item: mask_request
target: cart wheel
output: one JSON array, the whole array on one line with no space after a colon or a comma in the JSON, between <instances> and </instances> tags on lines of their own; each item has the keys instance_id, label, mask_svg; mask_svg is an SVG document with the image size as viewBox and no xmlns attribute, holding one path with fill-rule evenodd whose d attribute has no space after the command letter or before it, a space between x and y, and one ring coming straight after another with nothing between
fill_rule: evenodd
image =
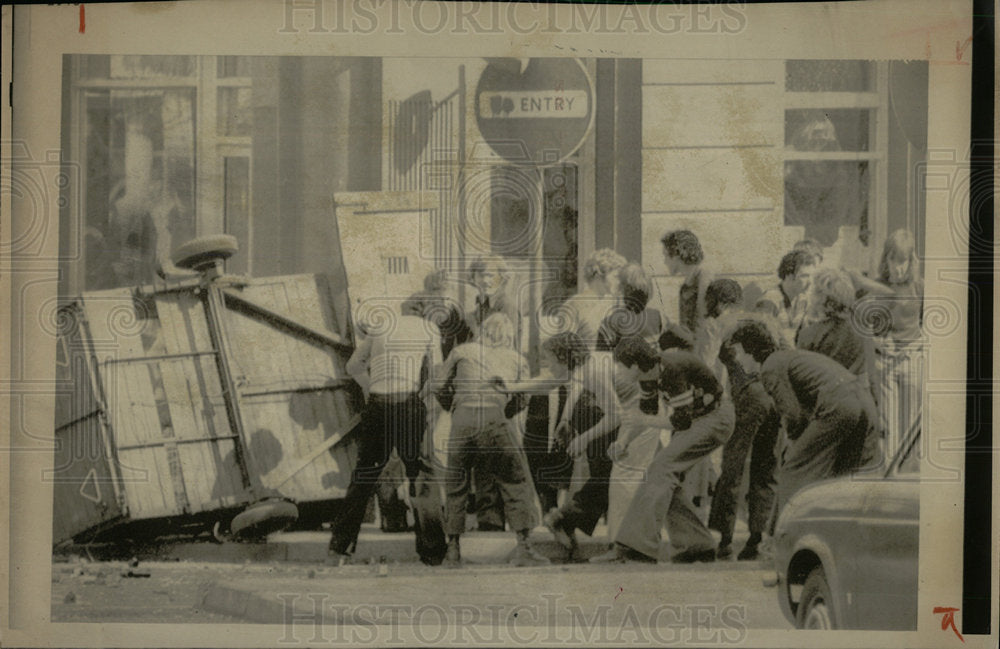
<instances>
[{"instance_id":1,"label":"cart wheel","mask_svg":"<svg viewBox=\"0 0 1000 649\"><path fill-rule=\"evenodd\" d=\"M229 540L231 536L229 532L223 530L223 520L216 520L211 529L212 538L217 543L222 544Z\"/></svg>"},{"instance_id":2,"label":"cart wheel","mask_svg":"<svg viewBox=\"0 0 1000 649\"><path fill-rule=\"evenodd\" d=\"M234 538L248 538L263 537L270 533L283 530L298 519L298 509L292 502L281 500L265 500L252 505L235 517L230 524L230 530Z\"/></svg>"},{"instance_id":3,"label":"cart wheel","mask_svg":"<svg viewBox=\"0 0 1000 649\"><path fill-rule=\"evenodd\" d=\"M236 238L230 235L222 234L217 234L197 238L184 243L173 251L171 259L174 265L180 268L199 270L205 267L210 267L217 261L226 260L239 250Z\"/></svg>"}]
</instances>

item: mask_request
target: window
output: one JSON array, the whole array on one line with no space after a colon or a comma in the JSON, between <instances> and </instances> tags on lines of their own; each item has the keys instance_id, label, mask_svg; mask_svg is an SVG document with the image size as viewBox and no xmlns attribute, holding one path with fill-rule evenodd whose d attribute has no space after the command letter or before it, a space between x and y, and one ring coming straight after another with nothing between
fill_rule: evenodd
<instances>
[{"instance_id":1,"label":"window","mask_svg":"<svg viewBox=\"0 0 1000 649\"><path fill-rule=\"evenodd\" d=\"M252 60L248 57L143 56L131 55L83 55L70 57L70 134L68 159L83 160L82 191L70 210L81 225L83 260L69 269L66 288L72 293L153 282L159 267L169 264L170 252L183 242L201 234L225 231L236 236L242 252L228 262L230 272L249 272L251 236Z\"/></svg>"},{"instance_id":2,"label":"window","mask_svg":"<svg viewBox=\"0 0 1000 649\"><path fill-rule=\"evenodd\" d=\"M803 226L805 237L816 239L823 247L841 246L840 262L855 263L861 261L859 254L879 237L873 228L885 222L880 176L887 147L884 130L879 126L885 110L880 64L869 61L790 60L785 64L784 146L784 224L790 226Z\"/></svg>"}]
</instances>

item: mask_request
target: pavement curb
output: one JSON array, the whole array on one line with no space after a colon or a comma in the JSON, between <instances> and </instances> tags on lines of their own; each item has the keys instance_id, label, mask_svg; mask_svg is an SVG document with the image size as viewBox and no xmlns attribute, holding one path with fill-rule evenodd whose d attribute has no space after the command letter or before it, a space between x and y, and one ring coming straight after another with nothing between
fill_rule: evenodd
<instances>
[{"instance_id":1,"label":"pavement curb","mask_svg":"<svg viewBox=\"0 0 1000 649\"><path fill-rule=\"evenodd\" d=\"M217 583L211 583L205 587L200 600L202 609L206 611L225 615L255 623L270 624L280 624L286 621L285 613L286 607L282 602L269 599L256 594L244 589L236 588Z\"/></svg>"}]
</instances>

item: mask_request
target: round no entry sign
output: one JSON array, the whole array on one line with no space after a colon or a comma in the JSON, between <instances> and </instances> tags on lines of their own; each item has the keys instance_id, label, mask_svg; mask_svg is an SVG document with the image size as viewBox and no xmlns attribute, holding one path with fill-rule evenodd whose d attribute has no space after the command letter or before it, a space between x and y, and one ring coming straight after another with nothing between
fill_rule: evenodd
<instances>
[{"instance_id":1,"label":"round no entry sign","mask_svg":"<svg viewBox=\"0 0 1000 649\"><path fill-rule=\"evenodd\" d=\"M476 92L475 105L478 126L483 138L498 155L515 164L551 164L565 160L579 148L592 126L594 112L592 83L583 65L577 58L533 58L524 65L520 59L492 59L480 77Z\"/></svg>"}]
</instances>

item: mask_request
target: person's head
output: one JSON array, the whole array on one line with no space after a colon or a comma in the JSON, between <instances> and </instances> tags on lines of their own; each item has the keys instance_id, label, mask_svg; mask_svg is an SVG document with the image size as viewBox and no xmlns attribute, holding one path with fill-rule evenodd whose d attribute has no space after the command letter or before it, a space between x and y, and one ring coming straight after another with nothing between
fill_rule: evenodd
<instances>
[{"instance_id":1,"label":"person's head","mask_svg":"<svg viewBox=\"0 0 1000 649\"><path fill-rule=\"evenodd\" d=\"M815 259L816 265L822 265L824 257L822 245L815 239L807 237L799 241L793 246L793 250L802 250L812 255Z\"/></svg>"},{"instance_id":2,"label":"person's head","mask_svg":"<svg viewBox=\"0 0 1000 649\"><path fill-rule=\"evenodd\" d=\"M740 307L742 300L742 287L733 279L723 278L713 280L706 289L705 296L705 304L708 317L717 318L723 313L731 309Z\"/></svg>"},{"instance_id":3,"label":"person's head","mask_svg":"<svg viewBox=\"0 0 1000 649\"><path fill-rule=\"evenodd\" d=\"M724 340L720 348L720 359L725 363L737 363L748 372L757 372L770 355L778 350L778 342L769 329L761 322L754 320L741 320Z\"/></svg>"},{"instance_id":4,"label":"person's head","mask_svg":"<svg viewBox=\"0 0 1000 649\"><path fill-rule=\"evenodd\" d=\"M699 265L705 257L697 236L689 230L673 230L664 234L661 240L663 246L664 260L671 274L680 274L684 272L690 267Z\"/></svg>"},{"instance_id":5,"label":"person's head","mask_svg":"<svg viewBox=\"0 0 1000 649\"><path fill-rule=\"evenodd\" d=\"M604 248L596 251L588 258L583 267L583 276L589 287L596 293L600 295L613 294L618 292L619 272L627 263L624 257L609 248Z\"/></svg>"},{"instance_id":6,"label":"person's head","mask_svg":"<svg viewBox=\"0 0 1000 649\"><path fill-rule=\"evenodd\" d=\"M652 281L639 264L628 264L619 271L620 288L625 308L636 313L642 312L648 304L652 294L653 286Z\"/></svg>"},{"instance_id":7,"label":"person's head","mask_svg":"<svg viewBox=\"0 0 1000 649\"><path fill-rule=\"evenodd\" d=\"M917 267L918 263L915 238L909 230L899 229L891 233L884 244L883 252L879 266L879 277L882 282L888 284L907 284L913 281L917 274Z\"/></svg>"},{"instance_id":8,"label":"person's head","mask_svg":"<svg viewBox=\"0 0 1000 649\"><path fill-rule=\"evenodd\" d=\"M633 381L638 380L640 374L644 374L649 372L658 365L659 357L655 349L640 336L624 336L615 347L614 354L615 361L624 368L623 377L626 381Z\"/></svg>"},{"instance_id":9,"label":"person's head","mask_svg":"<svg viewBox=\"0 0 1000 649\"><path fill-rule=\"evenodd\" d=\"M424 278L423 282L424 292L432 294L440 294L444 293L447 287L447 271L443 269L436 269L429 272Z\"/></svg>"},{"instance_id":10,"label":"person's head","mask_svg":"<svg viewBox=\"0 0 1000 649\"><path fill-rule=\"evenodd\" d=\"M502 313L493 313L484 320L480 330L479 339L484 346L489 347L496 347L513 348L514 342L514 328L513 324L508 316Z\"/></svg>"},{"instance_id":11,"label":"person's head","mask_svg":"<svg viewBox=\"0 0 1000 649\"><path fill-rule=\"evenodd\" d=\"M506 263L500 257L478 257L471 262L469 266L470 279L477 289L488 295L493 295L500 291L507 280L508 270Z\"/></svg>"},{"instance_id":12,"label":"person's head","mask_svg":"<svg viewBox=\"0 0 1000 649\"><path fill-rule=\"evenodd\" d=\"M554 376L564 376L586 363L589 359L590 355L589 349L581 337L574 332L566 332L557 333L542 343L542 359L544 364L548 366Z\"/></svg>"},{"instance_id":13,"label":"person's head","mask_svg":"<svg viewBox=\"0 0 1000 649\"><path fill-rule=\"evenodd\" d=\"M783 256L778 268L778 275L785 293L791 300L803 293L809 288L811 276L816 264L816 260L814 256L803 250L793 250Z\"/></svg>"},{"instance_id":14,"label":"person's head","mask_svg":"<svg viewBox=\"0 0 1000 649\"><path fill-rule=\"evenodd\" d=\"M813 315L817 317L828 317L845 318L849 316L855 300L855 290L850 276L841 270L831 269L824 269L817 272L812 280L812 289L809 301L813 311Z\"/></svg>"},{"instance_id":15,"label":"person's head","mask_svg":"<svg viewBox=\"0 0 1000 649\"><path fill-rule=\"evenodd\" d=\"M681 325L675 324L669 324L661 334L658 341L659 345L661 351L678 350L691 350L694 345L694 338L692 333L686 328Z\"/></svg>"}]
</instances>

